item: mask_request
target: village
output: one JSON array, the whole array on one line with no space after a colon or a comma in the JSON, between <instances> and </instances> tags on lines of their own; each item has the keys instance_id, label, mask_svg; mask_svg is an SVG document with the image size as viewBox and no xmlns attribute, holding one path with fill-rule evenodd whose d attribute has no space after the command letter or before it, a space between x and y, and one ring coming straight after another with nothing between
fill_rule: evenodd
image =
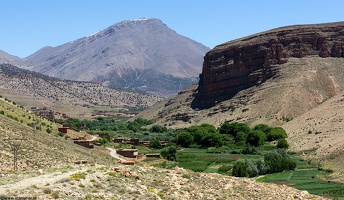
<instances>
[{"instance_id":1,"label":"village","mask_svg":"<svg viewBox=\"0 0 344 200\"><path fill-rule=\"evenodd\" d=\"M80 131L70 127L66 124L62 124L62 127L58 127L58 132L67 136L74 141L74 143L82 146L89 149L93 149L97 146L103 145L97 141L97 139L107 137L105 138L110 138L115 143L131 145L133 147L140 146L144 146L149 147L151 142L149 141L141 141L137 138L127 138L121 137L111 138L109 134L107 133L99 133L96 135L91 135L85 132ZM160 153L145 154L141 154L138 149L135 148L131 149L127 148L123 149L122 148L118 149L114 149L107 147L110 151L110 155L120 163L126 165L133 165L139 160L146 158L160 158ZM168 143L168 141L160 141L161 146L165 147ZM85 164L84 161L77 161L77 164ZM117 154L123 157L123 158L119 157Z\"/></svg>"}]
</instances>

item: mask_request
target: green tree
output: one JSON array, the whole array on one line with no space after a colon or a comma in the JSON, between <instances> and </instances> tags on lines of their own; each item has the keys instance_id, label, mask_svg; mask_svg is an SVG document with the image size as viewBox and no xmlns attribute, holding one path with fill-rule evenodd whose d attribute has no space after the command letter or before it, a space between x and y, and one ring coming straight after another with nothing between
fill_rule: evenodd
<instances>
[{"instance_id":1,"label":"green tree","mask_svg":"<svg viewBox=\"0 0 344 200\"><path fill-rule=\"evenodd\" d=\"M247 168L247 172L249 177L255 177L259 175L259 171L257 167L256 163L252 162L251 160L245 159L245 164Z\"/></svg>"},{"instance_id":2,"label":"green tree","mask_svg":"<svg viewBox=\"0 0 344 200\"><path fill-rule=\"evenodd\" d=\"M278 140L277 144L277 148L288 149L289 147L289 145L286 139L282 138Z\"/></svg>"},{"instance_id":3,"label":"green tree","mask_svg":"<svg viewBox=\"0 0 344 200\"><path fill-rule=\"evenodd\" d=\"M268 170L268 173L274 173L281 172L287 170L294 170L296 166L296 162L290 158L290 157L284 149L279 149L268 152L264 156L264 162Z\"/></svg>"},{"instance_id":4,"label":"green tree","mask_svg":"<svg viewBox=\"0 0 344 200\"><path fill-rule=\"evenodd\" d=\"M176 161L176 156L177 148L174 146L170 146L163 148L161 151L160 155L165 159L172 161Z\"/></svg>"},{"instance_id":5,"label":"green tree","mask_svg":"<svg viewBox=\"0 0 344 200\"><path fill-rule=\"evenodd\" d=\"M255 130L253 131L248 134L247 141L250 145L258 147L259 146L264 145L264 144L266 140L266 136L264 132L260 130Z\"/></svg>"},{"instance_id":6,"label":"green tree","mask_svg":"<svg viewBox=\"0 0 344 200\"><path fill-rule=\"evenodd\" d=\"M220 134L216 133L208 133L202 138L201 145L204 147L221 147L223 144L222 138L221 138Z\"/></svg>"},{"instance_id":7,"label":"green tree","mask_svg":"<svg viewBox=\"0 0 344 200\"><path fill-rule=\"evenodd\" d=\"M243 123L236 122L232 123L225 122L224 125L223 123L219 129L219 133L222 134L229 134L234 136L235 137L238 132L243 132L247 134L250 132L251 132L251 130L249 126Z\"/></svg>"},{"instance_id":8,"label":"green tree","mask_svg":"<svg viewBox=\"0 0 344 200\"><path fill-rule=\"evenodd\" d=\"M246 146L242 151L243 154L250 154L254 155L259 154L258 148L254 146L252 146L248 143L247 142Z\"/></svg>"},{"instance_id":9,"label":"green tree","mask_svg":"<svg viewBox=\"0 0 344 200\"><path fill-rule=\"evenodd\" d=\"M236 143L240 142L244 142L242 141L246 142L247 140L248 134L242 131L239 131L236 135L235 137L235 141Z\"/></svg>"},{"instance_id":10,"label":"green tree","mask_svg":"<svg viewBox=\"0 0 344 200\"><path fill-rule=\"evenodd\" d=\"M167 128L165 126L157 125L153 125L150 130L151 132L156 133L162 133L167 131Z\"/></svg>"},{"instance_id":11,"label":"green tree","mask_svg":"<svg viewBox=\"0 0 344 200\"><path fill-rule=\"evenodd\" d=\"M258 124L252 129L255 130L260 130L264 132L265 134L269 134L268 133L270 130L271 129L268 125L264 124Z\"/></svg>"},{"instance_id":12,"label":"green tree","mask_svg":"<svg viewBox=\"0 0 344 200\"><path fill-rule=\"evenodd\" d=\"M287 138L287 135L285 130L281 127L275 127L271 128L267 134L267 139L268 141L272 141L277 140L283 138Z\"/></svg>"},{"instance_id":13,"label":"green tree","mask_svg":"<svg viewBox=\"0 0 344 200\"><path fill-rule=\"evenodd\" d=\"M155 149L161 149L162 147L162 146L159 140L155 139L153 140L151 140L150 143L149 147Z\"/></svg>"},{"instance_id":14,"label":"green tree","mask_svg":"<svg viewBox=\"0 0 344 200\"><path fill-rule=\"evenodd\" d=\"M188 132L184 131L182 132L180 132L177 136L177 144L182 146L183 147L188 147L192 144L194 139L192 135Z\"/></svg>"},{"instance_id":15,"label":"green tree","mask_svg":"<svg viewBox=\"0 0 344 200\"><path fill-rule=\"evenodd\" d=\"M190 127L189 127L185 130L188 132L194 137L194 142L195 144L199 144L200 146L202 138L207 132L207 131L203 129L199 126L192 126Z\"/></svg>"},{"instance_id":16,"label":"green tree","mask_svg":"<svg viewBox=\"0 0 344 200\"><path fill-rule=\"evenodd\" d=\"M232 175L238 177L246 177L248 176L247 167L244 162L238 161L234 164L232 171Z\"/></svg>"}]
</instances>

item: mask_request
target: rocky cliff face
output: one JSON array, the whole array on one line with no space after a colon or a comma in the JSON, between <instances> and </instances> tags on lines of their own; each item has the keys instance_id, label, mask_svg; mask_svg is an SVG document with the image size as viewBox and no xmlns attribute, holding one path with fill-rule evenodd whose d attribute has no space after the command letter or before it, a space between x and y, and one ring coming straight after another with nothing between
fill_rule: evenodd
<instances>
[{"instance_id":1,"label":"rocky cliff face","mask_svg":"<svg viewBox=\"0 0 344 200\"><path fill-rule=\"evenodd\" d=\"M331 57L344 57L344 21L337 23L332 23L313 25L305 25L285 27L276 29L228 42L217 46L211 51L207 53L204 59L203 71L200 77L198 91L192 103L193 108L210 108L218 103L229 99L242 90L254 86L259 85L268 79L277 75L277 65L287 63L289 58L302 58L308 56Z\"/></svg>"}]
</instances>

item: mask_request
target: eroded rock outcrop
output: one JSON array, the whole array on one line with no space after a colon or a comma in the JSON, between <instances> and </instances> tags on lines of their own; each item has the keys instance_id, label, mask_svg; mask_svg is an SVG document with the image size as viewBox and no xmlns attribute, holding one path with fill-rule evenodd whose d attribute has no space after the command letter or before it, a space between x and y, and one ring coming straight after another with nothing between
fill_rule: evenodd
<instances>
[{"instance_id":1,"label":"eroded rock outcrop","mask_svg":"<svg viewBox=\"0 0 344 200\"><path fill-rule=\"evenodd\" d=\"M200 76L198 91L192 103L193 108L208 108L214 106L216 103L230 99L238 92L242 90L262 83L277 74L279 70L274 66L288 62L288 58L300 58L308 56L331 57L344 57L344 22L332 23L312 25L308 25L292 26L275 29L232 41L219 45L205 55L202 74Z\"/></svg>"}]
</instances>

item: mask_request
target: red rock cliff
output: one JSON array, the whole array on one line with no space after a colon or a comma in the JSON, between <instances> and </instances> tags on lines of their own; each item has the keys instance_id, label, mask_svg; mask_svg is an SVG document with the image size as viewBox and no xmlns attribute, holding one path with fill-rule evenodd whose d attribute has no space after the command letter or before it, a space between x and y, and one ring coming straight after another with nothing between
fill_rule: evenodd
<instances>
[{"instance_id":1,"label":"red rock cliff","mask_svg":"<svg viewBox=\"0 0 344 200\"><path fill-rule=\"evenodd\" d=\"M332 57L344 57L344 22L334 23L292 26L275 29L243 38L225 43L217 46L204 56L203 70L200 76L199 86L194 100L192 104L193 108L208 108L213 106L217 103L231 98L239 91L259 84L274 76L277 72L276 65L288 62L288 58L292 57L301 58L307 56Z\"/></svg>"}]
</instances>

